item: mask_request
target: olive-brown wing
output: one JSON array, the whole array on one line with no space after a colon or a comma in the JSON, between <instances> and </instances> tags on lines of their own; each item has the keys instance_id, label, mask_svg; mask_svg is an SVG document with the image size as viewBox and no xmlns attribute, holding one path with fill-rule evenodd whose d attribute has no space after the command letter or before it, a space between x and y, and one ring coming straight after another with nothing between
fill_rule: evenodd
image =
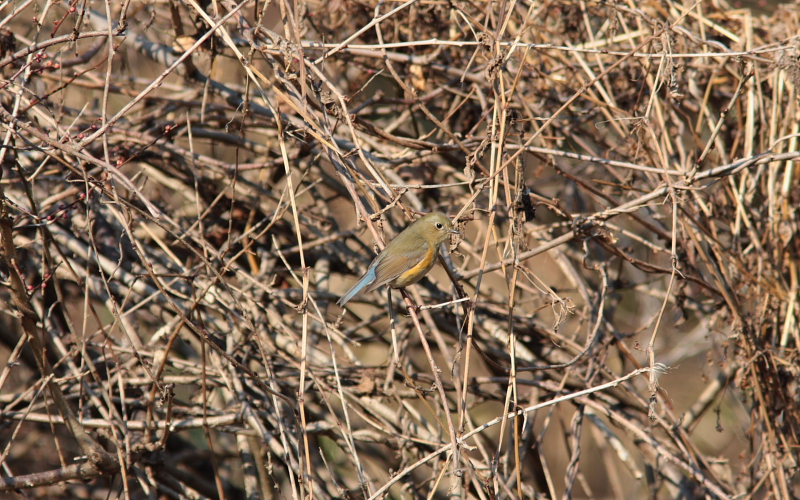
<instances>
[{"instance_id":1,"label":"olive-brown wing","mask_svg":"<svg viewBox=\"0 0 800 500\"><path fill-rule=\"evenodd\" d=\"M369 286L366 291L368 292L376 289L396 279L403 273L423 264L428 264L424 261L430 259L430 245L426 242L422 241L417 244L416 248L402 250L396 244L393 248L387 247L376 266L375 273L375 280Z\"/></svg>"}]
</instances>

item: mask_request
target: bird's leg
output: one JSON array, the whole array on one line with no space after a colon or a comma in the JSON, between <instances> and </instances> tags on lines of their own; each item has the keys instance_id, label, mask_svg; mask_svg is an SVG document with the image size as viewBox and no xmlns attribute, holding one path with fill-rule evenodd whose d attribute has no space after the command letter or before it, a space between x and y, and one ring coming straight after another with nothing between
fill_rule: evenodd
<instances>
[{"instance_id":1,"label":"bird's leg","mask_svg":"<svg viewBox=\"0 0 800 500\"><path fill-rule=\"evenodd\" d=\"M405 288L400 288L398 289L403 296L407 308L405 316L409 317L413 314L419 314L420 308L415 302L408 292L407 292Z\"/></svg>"}]
</instances>

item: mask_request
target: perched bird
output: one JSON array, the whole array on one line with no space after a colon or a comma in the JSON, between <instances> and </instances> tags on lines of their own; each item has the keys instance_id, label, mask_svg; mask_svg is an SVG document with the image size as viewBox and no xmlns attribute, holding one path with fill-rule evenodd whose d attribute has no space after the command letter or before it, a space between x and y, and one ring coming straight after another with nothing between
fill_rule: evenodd
<instances>
[{"instance_id":1,"label":"perched bird","mask_svg":"<svg viewBox=\"0 0 800 500\"><path fill-rule=\"evenodd\" d=\"M439 212L431 212L414 222L392 240L378 256L373 260L364 276L336 303L342 307L357 294L363 290L370 292L386 284L394 288L402 288L417 282L429 272L435 264L440 245L449 238L450 234L458 234L448 216Z\"/></svg>"}]
</instances>

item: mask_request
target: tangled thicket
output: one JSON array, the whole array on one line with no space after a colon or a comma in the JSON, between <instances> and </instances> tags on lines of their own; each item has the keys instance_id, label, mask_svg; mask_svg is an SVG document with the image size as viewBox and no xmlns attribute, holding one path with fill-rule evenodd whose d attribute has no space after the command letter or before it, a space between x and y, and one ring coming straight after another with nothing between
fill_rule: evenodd
<instances>
[{"instance_id":1,"label":"tangled thicket","mask_svg":"<svg viewBox=\"0 0 800 500\"><path fill-rule=\"evenodd\" d=\"M3 316L0 408L2 489L40 498L447 498L790 498L798 492L798 420L800 127L800 6L783 6L770 19L732 8L724 2L531 0L504 2L339 0L63 3L21 1L4 3L0 37L3 141L0 222ZM382 290L358 296L343 312L334 302L362 274L378 249L421 213L435 209L456 216L460 233L429 277L401 293Z\"/></svg>"}]
</instances>

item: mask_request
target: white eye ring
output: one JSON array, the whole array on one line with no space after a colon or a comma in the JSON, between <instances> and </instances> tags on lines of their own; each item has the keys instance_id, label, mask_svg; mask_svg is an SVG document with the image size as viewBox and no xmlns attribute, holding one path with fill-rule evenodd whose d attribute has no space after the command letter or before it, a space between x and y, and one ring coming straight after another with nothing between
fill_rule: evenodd
<instances>
[{"instance_id":1,"label":"white eye ring","mask_svg":"<svg viewBox=\"0 0 800 500\"><path fill-rule=\"evenodd\" d=\"M440 223L436 223L436 228L439 229L443 229L443 225Z\"/></svg>"}]
</instances>

